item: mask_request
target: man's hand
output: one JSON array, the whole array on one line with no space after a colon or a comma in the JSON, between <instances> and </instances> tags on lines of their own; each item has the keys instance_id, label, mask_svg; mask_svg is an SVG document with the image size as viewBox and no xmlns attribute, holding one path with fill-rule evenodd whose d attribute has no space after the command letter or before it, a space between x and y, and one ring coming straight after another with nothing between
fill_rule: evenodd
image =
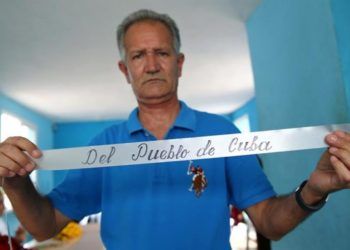
<instances>
[{"instance_id":1,"label":"man's hand","mask_svg":"<svg viewBox=\"0 0 350 250\"><path fill-rule=\"evenodd\" d=\"M13 177L17 175L22 176L26 176L36 168L35 164L29 156L29 155L34 158L40 158L42 155L41 151L39 150L37 146L27 139L22 137L10 137L0 144L0 177Z\"/></svg>"},{"instance_id":2,"label":"man's hand","mask_svg":"<svg viewBox=\"0 0 350 250\"><path fill-rule=\"evenodd\" d=\"M316 168L312 173L306 184L302 189L301 193L302 199L307 205L315 206L330 193L341 189L350 188L350 134L342 131L336 131L326 136L325 140L329 147L320 158ZM250 207L246 210L257 229L267 237L271 239L277 240L293 229L311 213L302 209L296 201L294 192L291 195L274 197L256 204Z\"/></svg>"},{"instance_id":3,"label":"man's hand","mask_svg":"<svg viewBox=\"0 0 350 250\"><path fill-rule=\"evenodd\" d=\"M6 177L4 183L3 187L11 202L17 217L32 236L38 240L44 240L52 237L58 233L71 219L67 217L53 207L51 203L47 197L42 196L37 192L30 179L27 175L35 169L35 164L31 158L40 158L42 154L38 147L27 139L22 137L10 137L2 143L0 143L0 177ZM21 178L25 176L27 178Z\"/></svg>"},{"instance_id":4,"label":"man's hand","mask_svg":"<svg viewBox=\"0 0 350 250\"><path fill-rule=\"evenodd\" d=\"M315 170L311 175L307 184L305 187L308 191L305 190L303 196L306 202L308 200L312 202L311 196L314 202L332 192L342 189L350 188L350 134L342 131L336 131L326 136L325 141L329 146L328 150L324 152L319 161Z\"/></svg>"}]
</instances>

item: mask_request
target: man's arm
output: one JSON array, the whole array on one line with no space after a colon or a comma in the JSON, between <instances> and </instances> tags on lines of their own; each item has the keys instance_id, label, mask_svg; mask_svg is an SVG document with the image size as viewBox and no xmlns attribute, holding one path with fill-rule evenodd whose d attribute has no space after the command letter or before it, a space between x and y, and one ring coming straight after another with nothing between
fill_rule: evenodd
<instances>
[{"instance_id":1,"label":"man's arm","mask_svg":"<svg viewBox=\"0 0 350 250\"><path fill-rule=\"evenodd\" d=\"M350 188L350 134L340 131L332 133L326 137L326 142L329 146L328 150L324 152L318 163L316 168L312 173L308 181L301 191L300 195L305 204L309 206L315 206L321 201L330 193L341 189ZM296 201L295 193L292 193L291 195L271 198L257 204L247 209L248 214L259 232L271 239L277 240L293 229L311 213L301 208Z\"/></svg>"},{"instance_id":2,"label":"man's arm","mask_svg":"<svg viewBox=\"0 0 350 250\"><path fill-rule=\"evenodd\" d=\"M0 177L1 175L4 190L10 200L16 214L22 224L35 239L40 240L44 240L54 236L71 220L54 208L49 200L38 193L32 183L28 175L35 167L34 163L30 159L27 154L28 154L35 158L39 158L41 154L37 147L27 139L20 137L12 137L0 144Z\"/></svg>"},{"instance_id":3,"label":"man's arm","mask_svg":"<svg viewBox=\"0 0 350 250\"><path fill-rule=\"evenodd\" d=\"M34 238L40 241L51 238L60 232L67 223L71 220L54 208L48 198L42 196L37 192L28 176L24 177L17 176L12 178L5 178L3 187L10 200L16 214L21 223Z\"/></svg>"},{"instance_id":4,"label":"man's arm","mask_svg":"<svg viewBox=\"0 0 350 250\"><path fill-rule=\"evenodd\" d=\"M304 210L298 205L295 199L295 194L294 193L284 196L274 197L267 200L261 202L251 207L246 210L249 216L257 230L266 237L273 240L278 240L293 229L309 215L312 213ZM315 204L310 202L309 204Z\"/></svg>"}]
</instances>

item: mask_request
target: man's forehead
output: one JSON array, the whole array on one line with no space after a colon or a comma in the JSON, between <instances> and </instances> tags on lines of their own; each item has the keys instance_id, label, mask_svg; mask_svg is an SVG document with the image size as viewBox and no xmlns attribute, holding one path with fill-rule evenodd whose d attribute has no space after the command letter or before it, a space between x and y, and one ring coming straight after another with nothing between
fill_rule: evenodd
<instances>
[{"instance_id":1,"label":"man's forehead","mask_svg":"<svg viewBox=\"0 0 350 250\"><path fill-rule=\"evenodd\" d=\"M166 25L159 21L147 20L143 21L140 21L131 25L127 30L124 39L124 44L126 49L130 51L133 50L141 50L146 49L145 45L149 44L149 46L153 44L152 49L154 50L161 49L165 49L173 46L172 41L172 34ZM152 29L154 26L154 30Z\"/></svg>"},{"instance_id":2,"label":"man's forehead","mask_svg":"<svg viewBox=\"0 0 350 250\"><path fill-rule=\"evenodd\" d=\"M142 19L144 20L139 20L133 23L132 23L126 28L125 33L126 35L130 29L136 26L145 25L155 26L159 25L164 27L165 28L170 32L170 30L168 26L163 22L159 20L149 19Z\"/></svg>"},{"instance_id":3,"label":"man's forehead","mask_svg":"<svg viewBox=\"0 0 350 250\"><path fill-rule=\"evenodd\" d=\"M172 34L168 26L167 26L163 23L161 21L151 20L147 20L149 19L145 20L144 20L136 22L130 25L126 30L124 40L129 36L132 35L136 35L140 34L144 31L150 32L148 31L155 29L159 32L165 33L172 37Z\"/></svg>"}]
</instances>

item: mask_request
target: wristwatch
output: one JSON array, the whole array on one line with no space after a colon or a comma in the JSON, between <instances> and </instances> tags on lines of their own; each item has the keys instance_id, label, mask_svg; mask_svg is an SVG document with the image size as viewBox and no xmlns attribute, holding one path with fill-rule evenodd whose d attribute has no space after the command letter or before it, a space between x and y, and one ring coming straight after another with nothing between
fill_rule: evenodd
<instances>
[{"instance_id":1,"label":"wristwatch","mask_svg":"<svg viewBox=\"0 0 350 250\"><path fill-rule=\"evenodd\" d=\"M295 191L295 198L297 203L304 211L311 212L315 212L321 209L325 204L328 201L329 195L328 195L325 197L315 205L307 205L301 196L301 192L303 188L307 182L307 180L306 180L301 183L301 184Z\"/></svg>"}]
</instances>

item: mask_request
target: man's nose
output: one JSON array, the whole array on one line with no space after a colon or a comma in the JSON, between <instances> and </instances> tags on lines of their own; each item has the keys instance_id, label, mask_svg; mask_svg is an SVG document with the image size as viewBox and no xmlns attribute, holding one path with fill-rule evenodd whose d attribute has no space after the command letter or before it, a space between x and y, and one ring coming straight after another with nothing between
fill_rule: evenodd
<instances>
[{"instance_id":1,"label":"man's nose","mask_svg":"<svg viewBox=\"0 0 350 250\"><path fill-rule=\"evenodd\" d=\"M145 69L147 73L153 74L159 72L160 68L160 65L156 56L157 55L151 54L147 54L146 58L146 62Z\"/></svg>"}]
</instances>

